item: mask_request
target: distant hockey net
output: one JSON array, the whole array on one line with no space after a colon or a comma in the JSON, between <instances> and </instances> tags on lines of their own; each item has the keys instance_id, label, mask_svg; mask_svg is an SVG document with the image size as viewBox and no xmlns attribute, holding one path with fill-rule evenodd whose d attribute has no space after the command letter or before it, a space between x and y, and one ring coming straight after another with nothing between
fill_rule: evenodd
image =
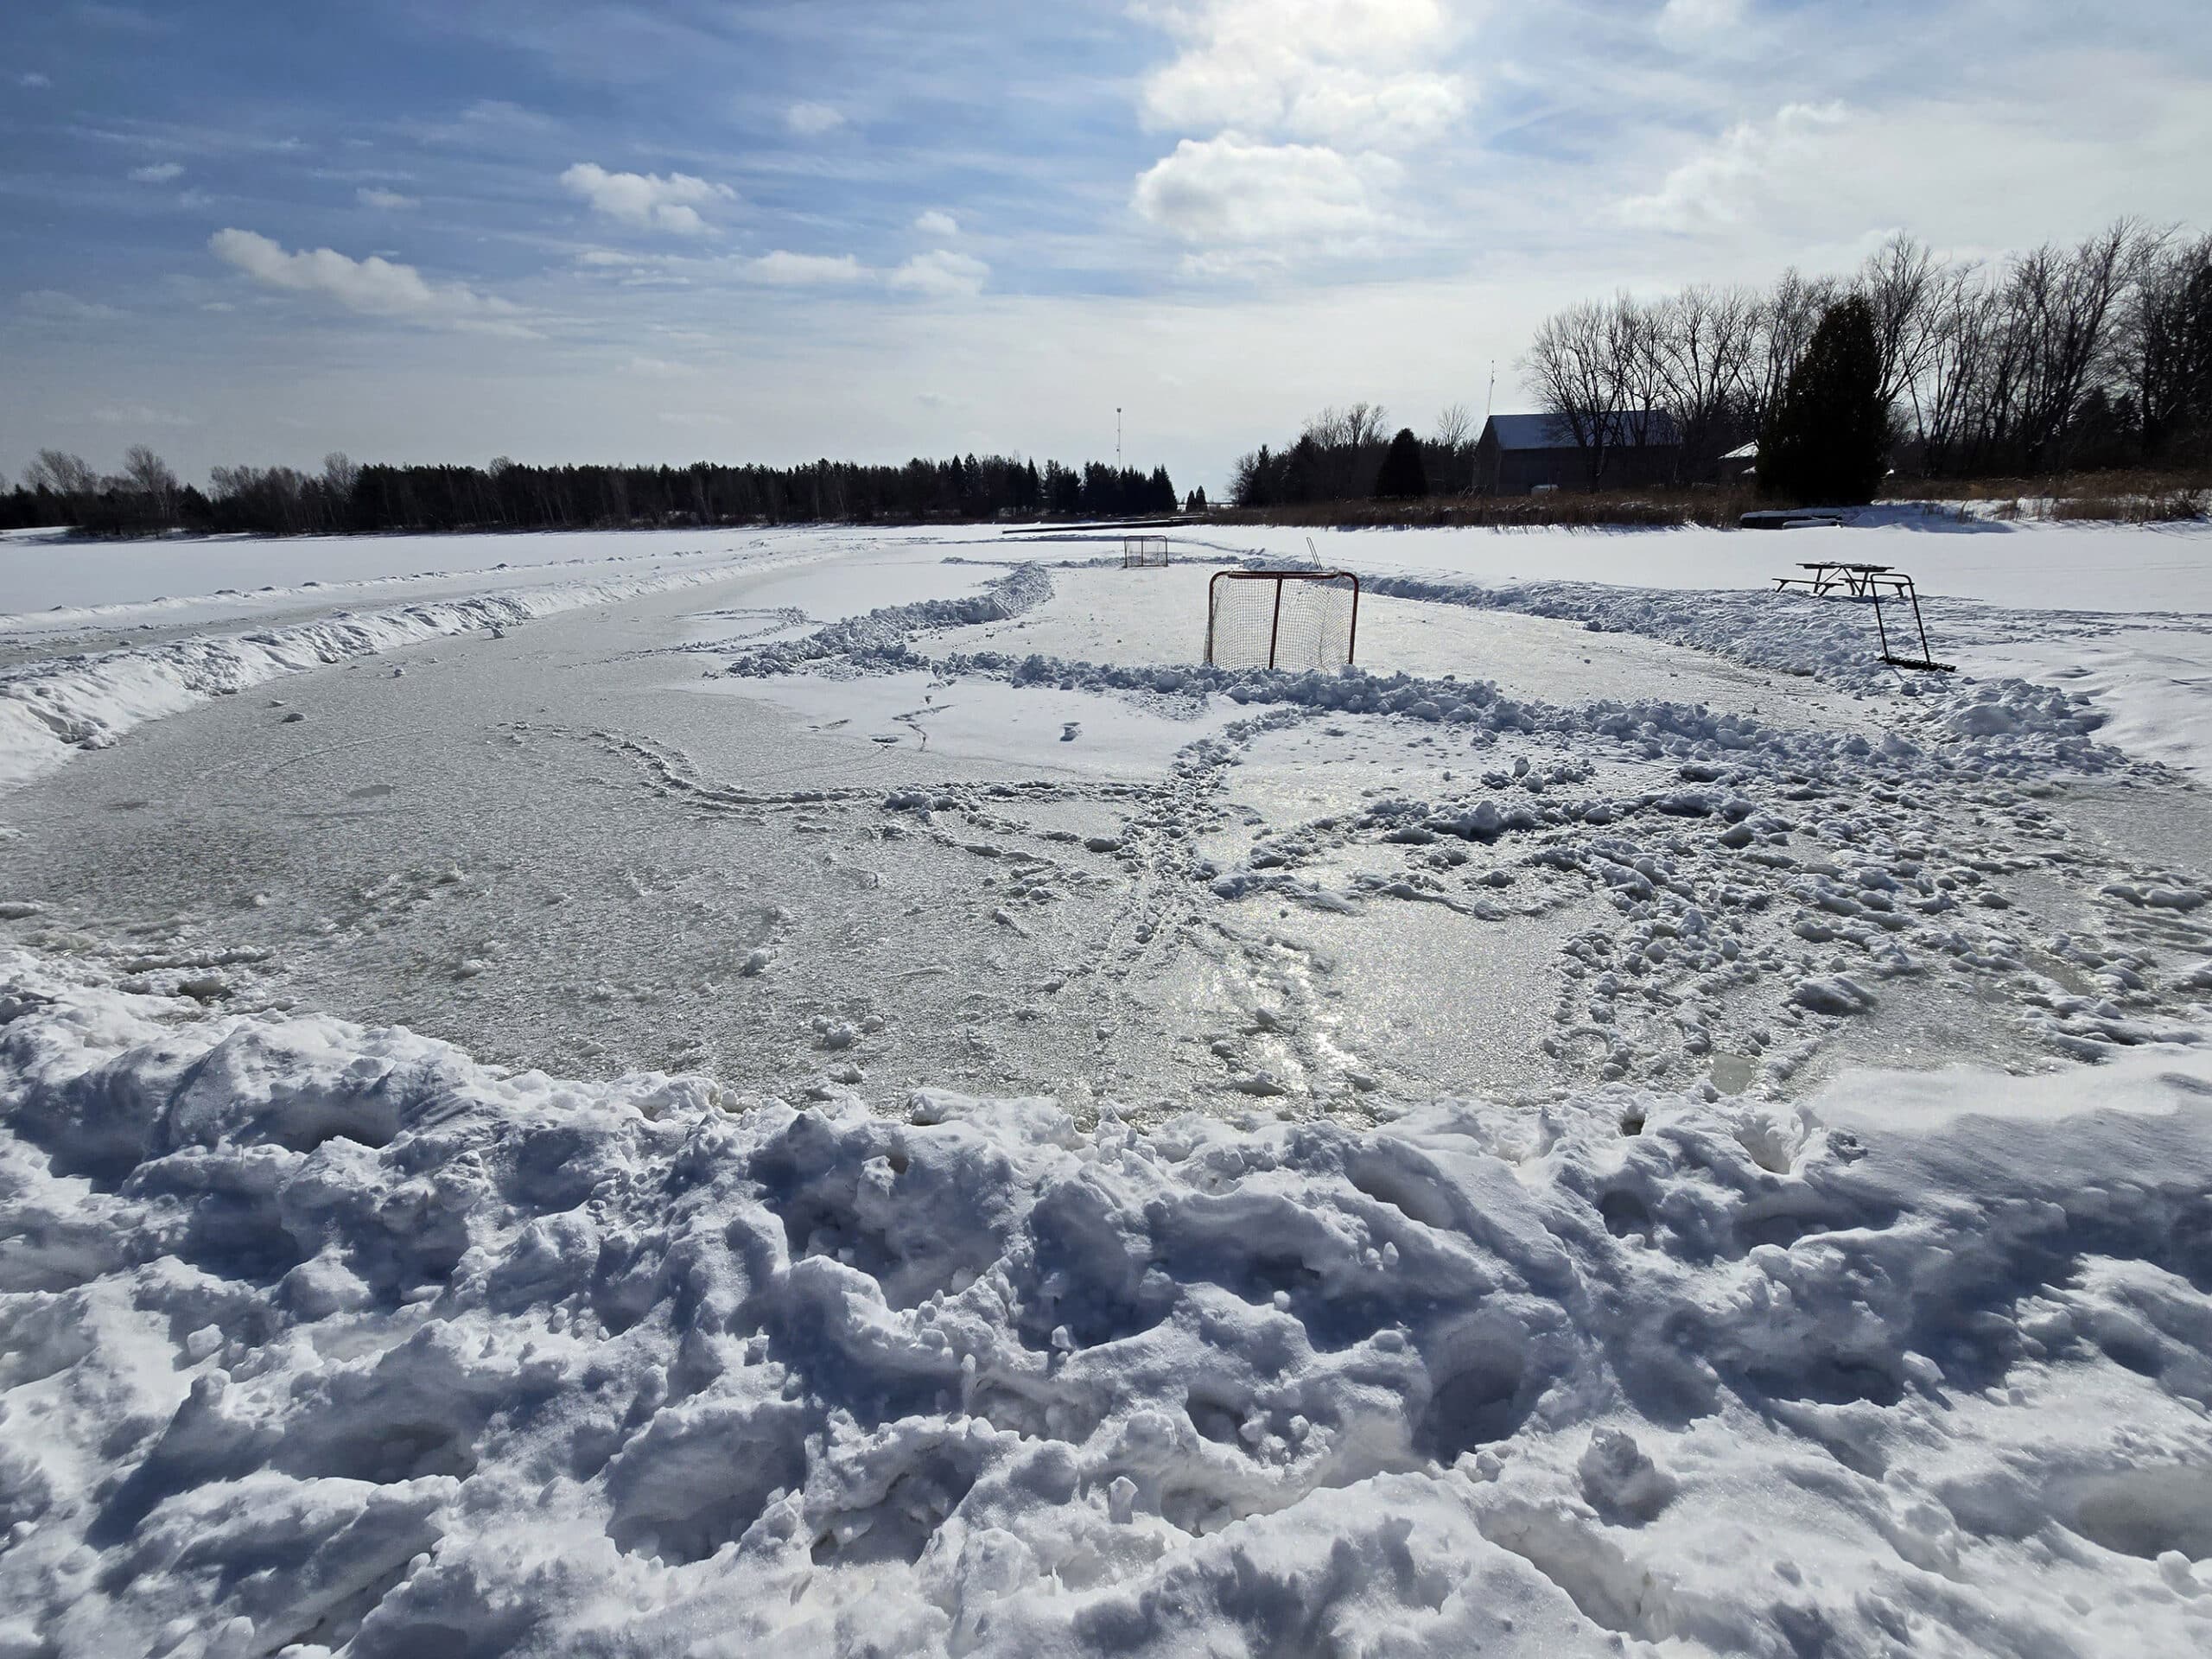
<instances>
[{"instance_id":1,"label":"distant hockey net","mask_svg":"<svg viewBox=\"0 0 2212 1659\"><path fill-rule=\"evenodd\" d=\"M1359 592L1358 578L1348 572L1310 570L1244 570L1217 572L1210 582L1205 663L1211 666L1267 668L1293 671L1338 668L1355 661Z\"/></svg>"},{"instance_id":2,"label":"distant hockey net","mask_svg":"<svg viewBox=\"0 0 2212 1659\"><path fill-rule=\"evenodd\" d=\"M1168 563L1168 543L1163 536L1126 536L1122 541L1123 565L1124 569L1150 566L1166 566Z\"/></svg>"}]
</instances>

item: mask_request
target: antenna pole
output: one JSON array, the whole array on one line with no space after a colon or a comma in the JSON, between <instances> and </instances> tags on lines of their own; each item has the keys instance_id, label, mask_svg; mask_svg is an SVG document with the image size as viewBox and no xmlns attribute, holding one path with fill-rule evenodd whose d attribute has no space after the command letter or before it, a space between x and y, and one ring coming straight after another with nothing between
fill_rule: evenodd
<instances>
[{"instance_id":1,"label":"antenna pole","mask_svg":"<svg viewBox=\"0 0 2212 1659\"><path fill-rule=\"evenodd\" d=\"M1117 473L1124 469L1122 435L1122 407L1116 405L1116 469Z\"/></svg>"}]
</instances>

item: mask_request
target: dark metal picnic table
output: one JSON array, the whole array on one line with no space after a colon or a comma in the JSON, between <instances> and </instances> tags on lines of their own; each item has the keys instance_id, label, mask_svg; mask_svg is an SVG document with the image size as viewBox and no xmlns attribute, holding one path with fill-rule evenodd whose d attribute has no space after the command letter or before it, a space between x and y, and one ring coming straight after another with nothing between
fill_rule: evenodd
<instances>
[{"instance_id":1,"label":"dark metal picnic table","mask_svg":"<svg viewBox=\"0 0 2212 1659\"><path fill-rule=\"evenodd\" d=\"M1845 598L1872 604L1884 664L1922 671L1955 672L1955 666L1933 661L1913 578L1884 565L1835 561L1801 562L1798 568L1808 575L1776 577L1777 591L1802 591L1818 598ZM1891 648L1882 607L1884 594L1909 603L1922 650L1918 658L1898 655Z\"/></svg>"}]
</instances>

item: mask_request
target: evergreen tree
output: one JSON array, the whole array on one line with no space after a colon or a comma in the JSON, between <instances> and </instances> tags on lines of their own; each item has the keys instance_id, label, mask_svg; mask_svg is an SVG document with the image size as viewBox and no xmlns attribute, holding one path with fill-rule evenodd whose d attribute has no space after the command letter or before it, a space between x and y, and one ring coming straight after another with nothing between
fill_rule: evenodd
<instances>
[{"instance_id":1,"label":"evergreen tree","mask_svg":"<svg viewBox=\"0 0 2212 1659\"><path fill-rule=\"evenodd\" d=\"M2179 365L2183 385L2180 411L2183 429L2194 433L2202 444L2205 454L2212 456L2212 260L2199 268L2188 285L2183 300L2183 323Z\"/></svg>"},{"instance_id":2,"label":"evergreen tree","mask_svg":"<svg viewBox=\"0 0 2212 1659\"><path fill-rule=\"evenodd\" d=\"M1320 498L1324 493L1321 485L1322 462L1321 453L1310 433L1306 433L1283 455L1274 486L1274 502L1285 505L1303 505Z\"/></svg>"},{"instance_id":3,"label":"evergreen tree","mask_svg":"<svg viewBox=\"0 0 2212 1659\"><path fill-rule=\"evenodd\" d=\"M1419 440L1410 428L1401 429L1389 445L1377 474L1373 493L1376 499L1410 499L1427 496L1427 486Z\"/></svg>"},{"instance_id":4,"label":"evergreen tree","mask_svg":"<svg viewBox=\"0 0 2212 1659\"><path fill-rule=\"evenodd\" d=\"M1758 482L1761 492L1802 505L1861 505L1872 500L1885 474L1890 436L1888 410L1881 394L1881 360L1872 309L1863 296L1853 294L1827 309L1760 437Z\"/></svg>"},{"instance_id":5,"label":"evergreen tree","mask_svg":"<svg viewBox=\"0 0 2212 1659\"><path fill-rule=\"evenodd\" d=\"M1255 455L1249 458L1251 464L1242 475L1236 504L1246 507L1262 507L1274 505L1276 501L1275 463L1268 446L1263 443Z\"/></svg>"}]
</instances>

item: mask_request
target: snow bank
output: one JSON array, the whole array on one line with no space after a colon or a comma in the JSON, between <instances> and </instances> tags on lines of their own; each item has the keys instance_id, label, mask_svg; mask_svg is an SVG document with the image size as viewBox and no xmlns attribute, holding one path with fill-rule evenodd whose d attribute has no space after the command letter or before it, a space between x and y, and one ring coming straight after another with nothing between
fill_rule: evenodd
<instances>
[{"instance_id":1,"label":"snow bank","mask_svg":"<svg viewBox=\"0 0 2212 1659\"><path fill-rule=\"evenodd\" d=\"M804 1109L657 1074L590 1085L480 1065L443 1044L322 1018L221 1016L65 977L20 957L0 973L0 1650L50 1653L671 1653L1609 1652L1628 1638L1701 1652L2183 1653L2212 1641L2212 1058L2157 1047L2034 1084L1974 1079L1969 1112L1914 1115L1880 1079L1840 1086L1834 1112L1618 1090L1537 1110L1446 1102L1370 1128L1322 1121L1080 1125L1051 1103L918 1093L893 1120L827 1083Z\"/></svg>"},{"instance_id":2,"label":"snow bank","mask_svg":"<svg viewBox=\"0 0 2212 1659\"><path fill-rule=\"evenodd\" d=\"M230 695L289 673L444 636L489 630L574 609L719 580L730 574L725 566L614 575L366 612L341 612L297 626L41 661L0 673L0 789L59 765L72 750L110 747L128 730L149 720L184 710L208 697Z\"/></svg>"},{"instance_id":3,"label":"snow bank","mask_svg":"<svg viewBox=\"0 0 2212 1659\"><path fill-rule=\"evenodd\" d=\"M1051 577L1040 565L1026 563L988 583L982 594L928 600L874 609L865 614L836 620L800 639L765 645L733 660L728 672L750 678L786 674L837 658L881 669L918 664L910 642L922 633L963 626L1006 620L1036 608L1052 595Z\"/></svg>"},{"instance_id":4,"label":"snow bank","mask_svg":"<svg viewBox=\"0 0 2212 1659\"><path fill-rule=\"evenodd\" d=\"M2196 627L2152 626L2113 630L2102 638L2018 639L1967 645L1956 653L1961 667L1980 674L2058 684L2089 697L2110 715L2100 739L2179 769L2212 775L2212 627L2199 622Z\"/></svg>"},{"instance_id":5,"label":"snow bank","mask_svg":"<svg viewBox=\"0 0 2212 1659\"><path fill-rule=\"evenodd\" d=\"M1102 664L988 650L931 657L916 643L931 632L1024 615L1052 598L1051 576L1043 567L1022 564L976 595L886 607L735 657L726 671L746 679L828 669L878 674L925 669L950 677L979 676L1031 688L1283 706L1350 714L1396 715L1463 728L1475 734L1535 734L1613 738L1640 747L1649 757L1710 758L1753 750L1801 766L1848 766L1878 752L1863 734L1779 729L1754 716L1674 702L1606 699L1571 707L1506 696L1492 681L1378 672L1359 667L1290 673L1184 664ZM1904 678L1874 658L1870 622L1862 607L1769 594L1675 592L1555 582L1492 588L1459 580L1386 576L1363 579L1376 594L1577 620L1590 632L1632 632L1765 669L1807 675L1856 695L1894 696L1881 759L1893 766L2006 776L2112 770L2127 764L2121 753L2091 739L2106 717L2086 693L2011 679L1985 683L1936 676Z\"/></svg>"}]
</instances>

